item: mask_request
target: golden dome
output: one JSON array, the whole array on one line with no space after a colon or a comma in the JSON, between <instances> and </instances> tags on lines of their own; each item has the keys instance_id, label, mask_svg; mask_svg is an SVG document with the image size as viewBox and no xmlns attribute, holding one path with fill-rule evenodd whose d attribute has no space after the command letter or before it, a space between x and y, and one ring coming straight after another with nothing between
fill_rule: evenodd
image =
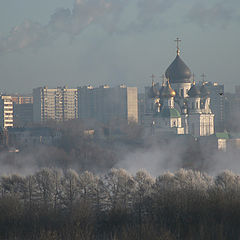
<instances>
[{"instance_id":1,"label":"golden dome","mask_svg":"<svg viewBox=\"0 0 240 240\"><path fill-rule=\"evenodd\" d=\"M176 96L176 92L172 89L170 84L168 79L167 81L167 85L168 86L164 87L162 94L162 96L167 98L171 97L175 97Z\"/></svg>"}]
</instances>

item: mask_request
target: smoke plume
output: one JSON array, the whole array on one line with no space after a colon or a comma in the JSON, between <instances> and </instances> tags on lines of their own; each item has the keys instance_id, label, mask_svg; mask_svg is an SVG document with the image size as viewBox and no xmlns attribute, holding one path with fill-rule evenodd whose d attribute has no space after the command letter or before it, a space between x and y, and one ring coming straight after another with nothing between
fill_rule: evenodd
<instances>
[{"instance_id":1,"label":"smoke plume","mask_svg":"<svg viewBox=\"0 0 240 240\"><path fill-rule=\"evenodd\" d=\"M191 22L201 27L202 28L209 27L215 25L222 27L226 27L232 20L237 19L237 13L235 8L235 4L231 6L231 4L229 5L225 4L225 2L223 2L217 3L210 7L206 7L205 3L199 2L193 5L189 11L187 15L187 19Z\"/></svg>"},{"instance_id":2,"label":"smoke plume","mask_svg":"<svg viewBox=\"0 0 240 240\"><path fill-rule=\"evenodd\" d=\"M110 33L117 32L121 33L133 31L137 31L140 29L144 29L144 26L154 26L153 21L159 14L171 7L176 0L167 1L162 1L150 0L152 1L137 0L131 3L126 0L112 1L114 0L75 0L74 4L72 9L61 8L56 10L54 14L50 18L48 24L44 25L28 20L12 29L7 36L2 36L0 40L0 54L11 52L27 48L37 48L50 43L58 37L59 35L66 34L72 38L73 37L78 35L90 25L94 24L102 27L106 32ZM137 9L137 13L130 16L126 13L126 9L131 8L133 4Z\"/></svg>"}]
</instances>

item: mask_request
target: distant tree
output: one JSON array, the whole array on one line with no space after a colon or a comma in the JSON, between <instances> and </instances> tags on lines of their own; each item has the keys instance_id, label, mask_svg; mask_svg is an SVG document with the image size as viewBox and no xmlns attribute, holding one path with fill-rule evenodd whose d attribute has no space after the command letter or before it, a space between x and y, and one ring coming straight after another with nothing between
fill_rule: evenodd
<instances>
[{"instance_id":1,"label":"distant tree","mask_svg":"<svg viewBox=\"0 0 240 240\"><path fill-rule=\"evenodd\" d=\"M26 189L27 187L26 202L28 207L30 211L32 211L32 207L38 203L39 203L39 195L37 186L37 182L35 176L30 175L26 177Z\"/></svg>"},{"instance_id":2,"label":"distant tree","mask_svg":"<svg viewBox=\"0 0 240 240\"><path fill-rule=\"evenodd\" d=\"M24 211L23 206L17 197L13 196L7 195L0 198L0 238L3 239L17 239L19 235L18 233L22 233L23 228L21 222L22 224L23 215Z\"/></svg>"},{"instance_id":3,"label":"distant tree","mask_svg":"<svg viewBox=\"0 0 240 240\"><path fill-rule=\"evenodd\" d=\"M100 199L99 198L100 191L99 186L99 177L98 177L94 175L90 172L88 171L86 171L79 175L80 195L83 200L84 203L91 203L92 206L99 206Z\"/></svg>"},{"instance_id":4,"label":"distant tree","mask_svg":"<svg viewBox=\"0 0 240 240\"><path fill-rule=\"evenodd\" d=\"M240 189L240 176L235 174L231 171L229 170L227 170L223 172L216 176L215 183L217 188L220 189L221 189L227 192L232 191L239 191Z\"/></svg>"},{"instance_id":5,"label":"distant tree","mask_svg":"<svg viewBox=\"0 0 240 240\"><path fill-rule=\"evenodd\" d=\"M57 169L53 169L52 172L53 189L53 199L54 203L53 203L55 211L57 210L58 206L62 205L61 204L61 195L63 191L62 180L63 182L63 172L61 170Z\"/></svg>"},{"instance_id":6,"label":"distant tree","mask_svg":"<svg viewBox=\"0 0 240 240\"><path fill-rule=\"evenodd\" d=\"M24 200L26 195L27 187L27 185L26 178L16 174L12 174L14 175L4 177L4 175L1 179L2 193L4 195L14 196L18 198L19 199Z\"/></svg>"},{"instance_id":7,"label":"distant tree","mask_svg":"<svg viewBox=\"0 0 240 240\"><path fill-rule=\"evenodd\" d=\"M110 171L101 178L102 186L101 184L102 190L102 191L105 195L104 203L103 203L106 207L108 209L118 209L116 208L126 209L128 208L132 201L132 193L134 192L135 188L135 183L134 179L126 170L122 169L111 169Z\"/></svg>"},{"instance_id":8,"label":"distant tree","mask_svg":"<svg viewBox=\"0 0 240 240\"><path fill-rule=\"evenodd\" d=\"M68 207L70 211L72 211L74 202L79 198L79 193L80 195L79 188L80 184L79 177L78 173L72 169L68 169L65 173L63 178L62 181L63 190L62 194L63 204L67 207Z\"/></svg>"},{"instance_id":9,"label":"distant tree","mask_svg":"<svg viewBox=\"0 0 240 240\"><path fill-rule=\"evenodd\" d=\"M49 206L53 207L54 201L53 193L54 191L54 179L52 170L47 168L44 168L36 173L35 175L37 191L39 195L40 199L40 204L43 204L44 209L47 210Z\"/></svg>"},{"instance_id":10,"label":"distant tree","mask_svg":"<svg viewBox=\"0 0 240 240\"><path fill-rule=\"evenodd\" d=\"M153 192L154 188L153 187L155 183L155 179L152 177L150 175L147 171L143 170L139 170L136 174L134 178L136 182L135 202L136 209L139 228L138 237L141 240L142 238L142 230L144 219L148 214L151 201L151 196Z\"/></svg>"}]
</instances>

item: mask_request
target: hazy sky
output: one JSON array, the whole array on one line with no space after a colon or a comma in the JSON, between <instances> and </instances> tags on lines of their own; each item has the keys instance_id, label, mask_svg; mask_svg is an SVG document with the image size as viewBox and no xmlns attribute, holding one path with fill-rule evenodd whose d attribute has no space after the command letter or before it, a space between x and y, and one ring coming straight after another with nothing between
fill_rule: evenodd
<instances>
[{"instance_id":1,"label":"hazy sky","mask_svg":"<svg viewBox=\"0 0 240 240\"><path fill-rule=\"evenodd\" d=\"M215 81L225 84L225 89L232 92L234 85L240 84L240 63L239 59L240 51L240 0L234 0L37 0L0 0L0 71L1 91L25 93L30 93L34 87L47 85L51 87L66 85L74 87L90 84L96 86L103 84L114 86L124 83L130 86L142 87L151 84L149 76L153 73L159 78L176 56L176 45L174 40L177 36L183 40L180 45L181 56L196 76L196 80L200 80L200 75L204 72L208 81Z\"/></svg>"}]
</instances>

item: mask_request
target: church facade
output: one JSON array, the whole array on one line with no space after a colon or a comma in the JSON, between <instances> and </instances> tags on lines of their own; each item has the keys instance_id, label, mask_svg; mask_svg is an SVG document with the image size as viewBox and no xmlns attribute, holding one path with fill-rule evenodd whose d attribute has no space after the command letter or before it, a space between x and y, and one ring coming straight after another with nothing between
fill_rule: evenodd
<instances>
[{"instance_id":1,"label":"church facade","mask_svg":"<svg viewBox=\"0 0 240 240\"><path fill-rule=\"evenodd\" d=\"M196 85L189 68L180 57L179 47L177 45L177 56L167 69L164 76L162 85L161 87L153 82L151 87L144 91L147 97L146 106L147 111L145 112L144 119L144 123L145 127L151 129L152 132L169 132L177 134L192 134L194 137L207 136L214 134L214 115L210 108L210 93L204 82L200 84Z\"/></svg>"}]
</instances>

